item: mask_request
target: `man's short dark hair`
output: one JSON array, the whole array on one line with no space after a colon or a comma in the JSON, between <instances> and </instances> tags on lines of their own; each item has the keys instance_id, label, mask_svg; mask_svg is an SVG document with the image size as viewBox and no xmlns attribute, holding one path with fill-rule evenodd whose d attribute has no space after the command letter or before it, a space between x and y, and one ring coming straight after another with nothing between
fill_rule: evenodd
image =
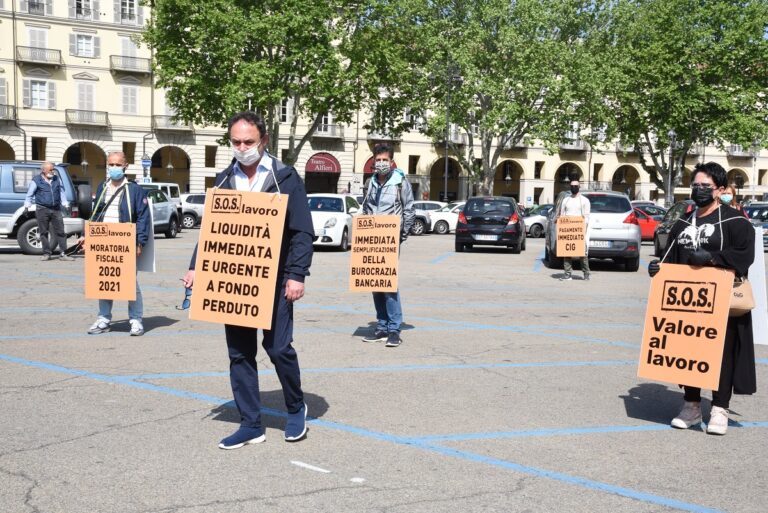
<instances>
[{"instance_id":1,"label":"man's short dark hair","mask_svg":"<svg viewBox=\"0 0 768 513\"><path fill-rule=\"evenodd\" d=\"M571 173L569 176L569 181L571 182L575 181L580 182L580 178L578 174L575 173Z\"/></svg>"},{"instance_id":2,"label":"man's short dark hair","mask_svg":"<svg viewBox=\"0 0 768 513\"><path fill-rule=\"evenodd\" d=\"M716 187L723 187L727 186L727 174L724 168L720 165L714 162L708 162L706 163L697 163L694 168L691 178L691 182L693 183L697 174L700 173L704 173L712 179Z\"/></svg>"},{"instance_id":3,"label":"man's short dark hair","mask_svg":"<svg viewBox=\"0 0 768 513\"><path fill-rule=\"evenodd\" d=\"M374 156L384 153L388 153L390 159L393 159L394 155L394 149L392 145L384 143L375 145L373 152Z\"/></svg>"},{"instance_id":4,"label":"man's short dark hair","mask_svg":"<svg viewBox=\"0 0 768 513\"><path fill-rule=\"evenodd\" d=\"M227 136L229 137L232 126L241 120L255 126L258 130L261 138L264 138L267 132L265 123L262 117L254 112L250 111L243 111L235 114L228 120Z\"/></svg>"}]
</instances>

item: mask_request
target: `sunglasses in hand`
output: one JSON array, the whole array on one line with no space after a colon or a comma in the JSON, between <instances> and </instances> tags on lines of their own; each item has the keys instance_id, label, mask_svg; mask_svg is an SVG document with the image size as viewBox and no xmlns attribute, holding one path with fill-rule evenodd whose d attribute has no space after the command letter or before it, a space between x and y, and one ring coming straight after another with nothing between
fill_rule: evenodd
<instances>
[{"instance_id":1,"label":"sunglasses in hand","mask_svg":"<svg viewBox=\"0 0 768 513\"><path fill-rule=\"evenodd\" d=\"M185 310L189 308L190 306L192 292L192 288L185 288L185 293L184 298L180 306L176 306L177 311L178 310Z\"/></svg>"}]
</instances>

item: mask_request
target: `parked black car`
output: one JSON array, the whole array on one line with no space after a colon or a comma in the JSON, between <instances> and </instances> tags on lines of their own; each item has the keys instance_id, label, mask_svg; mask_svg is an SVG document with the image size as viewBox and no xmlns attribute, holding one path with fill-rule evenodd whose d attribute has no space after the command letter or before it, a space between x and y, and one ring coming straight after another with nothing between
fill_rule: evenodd
<instances>
[{"instance_id":1,"label":"parked black car","mask_svg":"<svg viewBox=\"0 0 768 513\"><path fill-rule=\"evenodd\" d=\"M526 248L526 231L522 216L514 198L506 197L475 197L468 200L459 216L455 233L455 252L462 252L467 248L471 248L475 245L485 245L504 246L512 248L513 253L519 253Z\"/></svg>"},{"instance_id":2,"label":"parked black car","mask_svg":"<svg viewBox=\"0 0 768 513\"><path fill-rule=\"evenodd\" d=\"M669 209L662 220L658 224L655 230L653 239L654 245L654 255L658 257L662 257L664 251L667 246L668 237L672 227L677 219L694 208L695 204L692 200L689 199L678 202Z\"/></svg>"}]
</instances>

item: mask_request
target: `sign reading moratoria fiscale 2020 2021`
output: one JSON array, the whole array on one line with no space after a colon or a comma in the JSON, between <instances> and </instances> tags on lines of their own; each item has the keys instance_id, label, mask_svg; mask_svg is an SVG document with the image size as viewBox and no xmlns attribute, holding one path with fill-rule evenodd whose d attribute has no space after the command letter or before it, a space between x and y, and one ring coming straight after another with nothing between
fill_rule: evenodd
<instances>
[{"instance_id":1,"label":"sign reading moratoria fiscale 2020 2021","mask_svg":"<svg viewBox=\"0 0 768 513\"><path fill-rule=\"evenodd\" d=\"M358 216L353 219L350 267L350 291L357 292L396 292L398 288L398 271L401 217L394 215L377 215L375 216Z\"/></svg>"},{"instance_id":2,"label":"sign reading moratoria fiscale 2020 2021","mask_svg":"<svg viewBox=\"0 0 768 513\"><path fill-rule=\"evenodd\" d=\"M682 265L664 263L651 282L637 376L659 381L713 390L718 388L724 341L734 277L733 272L710 267L698 268Z\"/></svg>"},{"instance_id":3,"label":"sign reading moratoria fiscale 2020 2021","mask_svg":"<svg viewBox=\"0 0 768 513\"><path fill-rule=\"evenodd\" d=\"M206 195L203 222L201 227L196 260L194 287L190 309L190 319L264 329L271 329L272 316L281 246L289 195L216 189L209 189Z\"/></svg>"},{"instance_id":4,"label":"sign reading moratoria fiscale 2020 2021","mask_svg":"<svg viewBox=\"0 0 768 513\"><path fill-rule=\"evenodd\" d=\"M103 223L85 222L85 298L92 299L127 300L132 301L136 299L136 225L131 223Z\"/></svg>"}]
</instances>

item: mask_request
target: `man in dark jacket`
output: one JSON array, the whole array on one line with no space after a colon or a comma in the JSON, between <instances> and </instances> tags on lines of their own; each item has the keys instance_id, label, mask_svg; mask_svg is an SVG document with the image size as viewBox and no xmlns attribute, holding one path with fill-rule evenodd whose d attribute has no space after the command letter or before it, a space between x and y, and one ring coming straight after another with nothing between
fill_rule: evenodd
<instances>
[{"instance_id":1,"label":"man in dark jacket","mask_svg":"<svg viewBox=\"0 0 768 513\"><path fill-rule=\"evenodd\" d=\"M263 330L262 344L274 366L282 387L288 415L285 430L285 440L291 442L305 438L307 409L301 387L298 357L293 346L293 303L304 296L304 280L309 273L313 252L314 231L303 182L295 169L280 162L265 151L268 141L265 124L261 117L252 112L242 112L233 116L227 124L234 157L230 166L216 177L215 186L224 189L287 194L289 198L278 269L271 330ZM225 333L230 362L230 380L235 402L241 417L241 425L235 433L221 440L218 446L222 449L233 449L265 441L265 432L261 422L257 362L257 329L225 324ZM186 287L193 287L197 247L183 281Z\"/></svg>"},{"instance_id":2,"label":"man in dark jacket","mask_svg":"<svg viewBox=\"0 0 768 513\"><path fill-rule=\"evenodd\" d=\"M61 260L74 260L65 254L66 248L66 236L61 208L68 208L68 203L63 185L59 176L54 172L55 166L50 162L44 162L41 166L41 173L35 176L30 183L25 200L24 209L30 208L34 200L36 206L35 215L43 251L42 260L46 261L51 259L52 252L58 243ZM49 230L52 226L56 241L52 248L49 241Z\"/></svg>"},{"instance_id":3,"label":"man in dark jacket","mask_svg":"<svg viewBox=\"0 0 768 513\"><path fill-rule=\"evenodd\" d=\"M136 223L137 258L141 253L142 249L153 235L153 231L146 192L138 184L128 181L125 175L127 164L124 152L110 152L107 159L107 171L109 179L99 184L96 194L96 201L91 220L97 222L124 223ZM136 289L136 300L128 303L130 330L130 336L140 336L144 334L142 319L143 315L143 299L137 278ZM88 330L88 334L100 334L110 331L113 300L99 300L99 311L97 320Z\"/></svg>"}]
</instances>

